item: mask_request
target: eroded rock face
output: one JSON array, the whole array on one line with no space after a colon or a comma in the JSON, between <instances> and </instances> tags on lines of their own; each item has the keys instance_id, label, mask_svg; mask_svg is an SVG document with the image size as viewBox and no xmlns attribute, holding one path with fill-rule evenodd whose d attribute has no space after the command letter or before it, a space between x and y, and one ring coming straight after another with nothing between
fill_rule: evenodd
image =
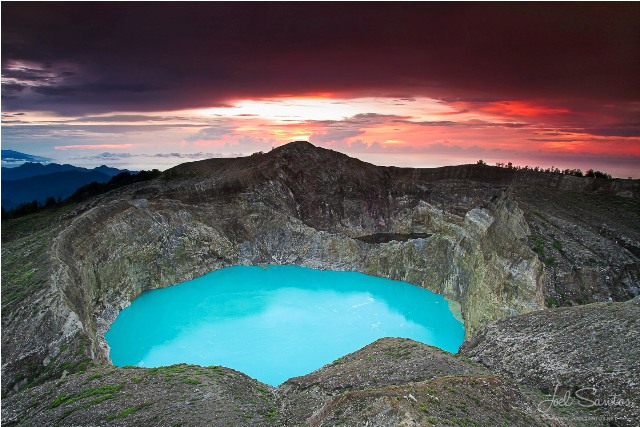
<instances>
[{"instance_id":1,"label":"eroded rock face","mask_svg":"<svg viewBox=\"0 0 640 427\"><path fill-rule=\"evenodd\" d=\"M78 295L68 287L81 283L84 294L74 305L94 308L94 314L83 319L91 331L99 328L93 323L96 314L103 331L114 309L121 309L144 290L173 284L225 266L257 263L295 264L318 268L353 270L410 282L442 294L460 305L469 335L492 319L542 308L544 304L541 285L542 265L526 243L528 228L518 204L499 188L482 189L466 202L471 208L463 215L444 211L430 202L422 185L407 183L401 175L396 179L390 171L361 163L342 155L307 148L301 155L296 147L275 154L244 169L223 163L219 169L192 171L206 164L188 164L167 173L171 179L132 189L116 198L112 196L79 215L58 237L57 246L62 261L59 285L69 294ZM426 238L370 244L353 238L382 231L431 234ZM301 156L307 162L316 162L323 166L307 170L304 163L290 159L291 155ZM100 333L92 339L102 344ZM362 168L358 169L348 164L356 162Z\"/></svg>"},{"instance_id":2,"label":"eroded rock face","mask_svg":"<svg viewBox=\"0 0 640 427\"><path fill-rule=\"evenodd\" d=\"M637 198L616 196L610 193L546 192L534 187L518 188L518 197L530 228L529 243L545 264L544 288L547 306L562 306L607 301L627 301L640 293L640 238L640 204Z\"/></svg>"},{"instance_id":3,"label":"eroded rock face","mask_svg":"<svg viewBox=\"0 0 640 427\"><path fill-rule=\"evenodd\" d=\"M87 372L70 375L61 380L51 381L2 401L2 425L43 426L111 426L115 425L152 426L182 425L187 426L241 426L274 425L278 412L278 402L272 388L236 371L222 367L201 367L190 365L176 365L168 367L145 369L103 367L94 368Z\"/></svg>"},{"instance_id":4,"label":"eroded rock face","mask_svg":"<svg viewBox=\"0 0 640 427\"><path fill-rule=\"evenodd\" d=\"M484 377L445 377L399 386L390 386L378 389L353 391L334 397L306 422L304 426L336 426L351 425L398 426L409 427L446 425L452 423L486 426L503 425L528 427L558 425L535 412L535 405L521 393L517 386L498 377L492 375Z\"/></svg>"},{"instance_id":5,"label":"eroded rock face","mask_svg":"<svg viewBox=\"0 0 640 427\"><path fill-rule=\"evenodd\" d=\"M343 396L347 393L362 390L384 389L389 386L421 382L444 376L483 377L491 374L485 368L454 357L449 353L408 339L384 338L369 345L354 353L345 356L322 368L307 375L290 379L278 388L278 394L283 400L282 412L291 425L303 424L307 419L314 419L316 424L321 414L327 413L327 408L334 405L333 401L336 396Z\"/></svg>"},{"instance_id":6,"label":"eroded rock face","mask_svg":"<svg viewBox=\"0 0 640 427\"><path fill-rule=\"evenodd\" d=\"M306 143L293 143L265 154L236 159L217 159L185 164L167 171L157 180L133 185L62 210L47 212L3 225L3 299L7 288L15 298L3 303L3 348L2 383L3 393L84 368L88 363L109 364L107 347L103 336L116 315L143 291L171 285L223 267L240 264L295 264L309 267L356 271L414 283L446 296L464 319L467 338L472 336L493 320L542 309L552 289L566 291L565 303L579 302L569 290L577 284L598 283L602 298L627 299L638 291L638 235L637 182L628 184L514 171L475 165L424 170L377 167ZM597 268L556 279L563 264L547 262L551 243L544 239L544 255L537 250L537 235L550 236L535 218L553 215L552 224L569 223L575 226L561 245L568 261L582 257L583 235L593 236L593 224L606 212L590 211L588 221L566 209L556 209L554 200L570 193L585 200L602 195L631 203L606 211L608 231L598 234L598 249L592 252ZM368 244L356 238L377 233L418 234L430 237ZM37 272L21 281L31 269ZM613 269L624 273L607 276ZM533 187L536 198L528 197Z\"/></svg>"},{"instance_id":7,"label":"eroded rock face","mask_svg":"<svg viewBox=\"0 0 640 427\"><path fill-rule=\"evenodd\" d=\"M598 303L577 307L553 309L500 320L491 324L461 348L461 353L495 372L502 373L520 383L528 384L548 394L555 394L561 402L567 393L571 397L566 401L574 406L588 407L595 414L603 415L617 425L636 425L640 418L640 298L624 303Z\"/></svg>"},{"instance_id":8,"label":"eroded rock face","mask_svg":"<svg viewBox=\"0 0 640 427\"><path fill-rule=\"evenodd\" d=\"M3 399L2 417L4 425L106 426L110 425L143 426L162 426L179 424L185 426L332 426L336 425L415 426L463 424L525 426L586 426L599 424L572 420L557 421L554 417L566 416L567 412L551 408L546 411L539 410L543 398L534 389L529 390L469 360L408 339L383 338L306 376L293 378L276 388L258 382L241 373L222 367L203 367L180 365L152 369L132 368L94 367L86 372L71 374L60 380L53 380ZM577 420L591 413L572 407L569 413Z\"/></svg>"}]
</instances>

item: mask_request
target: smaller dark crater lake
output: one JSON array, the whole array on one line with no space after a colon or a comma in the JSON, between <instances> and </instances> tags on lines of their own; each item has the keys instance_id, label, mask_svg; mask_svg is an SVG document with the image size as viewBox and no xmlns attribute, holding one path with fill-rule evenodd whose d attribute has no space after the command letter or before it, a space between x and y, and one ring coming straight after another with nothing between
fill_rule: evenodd
<instances>
[{"instance_id":1,"label":"smaller dark crater lake","mask_svg":"<svg viewBox=\"0 0 640 427\"><path fill-rule=\"evenodd\" d=\"M432 234L428 233L410 233L406 234L396 233L377 233L358 237L355 238L364 242L374 244L387 243L393 241L398 241L403 242L414 239L425 238L432 236Z\"/></svg>"}]
</instances>

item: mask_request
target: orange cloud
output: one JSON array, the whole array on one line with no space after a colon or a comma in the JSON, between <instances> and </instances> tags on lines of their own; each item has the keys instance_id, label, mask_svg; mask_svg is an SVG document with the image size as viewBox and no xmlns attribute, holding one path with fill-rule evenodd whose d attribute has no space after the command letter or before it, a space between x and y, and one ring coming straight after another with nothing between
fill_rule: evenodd
<instances>
[{"instance_id":1,"label":"orange cloud","mask_svg":"<svg viewBox=\"0 0 640 427\"><path fill-rule=\"evenodd\" d=\"M503 116L514 117L538 118L540 117L553 115L571 113L569 109L558 107L552 107L541 105L526 101L499 101L497 102L490 102L485 104L477 105L477 110L481 112Z\"/></svg>"},{"instance_id":2,"label":"orange cloud","mask_svg":"<svg viewBox=\"0 0 640 427\"><path fill-rule=\"evenodd\" d=\"M554 151L566 151L570 152L572 151L583 150L585 146L585 141L557 141L555 142L547 142L543 144L544 149L548 149Z\"/></svg>"}]
</instances>

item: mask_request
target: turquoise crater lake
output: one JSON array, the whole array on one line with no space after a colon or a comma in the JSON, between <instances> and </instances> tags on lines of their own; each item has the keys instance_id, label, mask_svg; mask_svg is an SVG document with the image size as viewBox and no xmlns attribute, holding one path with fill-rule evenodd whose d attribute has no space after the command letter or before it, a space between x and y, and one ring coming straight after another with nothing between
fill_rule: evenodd
<instances>
[{"instance_id":1,"label":"turquoise crater lake","mask_svg":"<svg viewBox=\"0 0 640 427\"><path fill-rule=\"evenodd\" d=\"M221 365L235 369L270 385L277 385L292 377L307 374L382 337L398 337L409 338L455 353L464 340L463 324L454 317L444 297L410 284L353 272L327 271L294 266L236 266L215 271L196 279L166 288L145 292L118 315L105 337L111 349L110 357L115 366L159 367L183 362L202 366Z\"/></svg>"}]
</instances>

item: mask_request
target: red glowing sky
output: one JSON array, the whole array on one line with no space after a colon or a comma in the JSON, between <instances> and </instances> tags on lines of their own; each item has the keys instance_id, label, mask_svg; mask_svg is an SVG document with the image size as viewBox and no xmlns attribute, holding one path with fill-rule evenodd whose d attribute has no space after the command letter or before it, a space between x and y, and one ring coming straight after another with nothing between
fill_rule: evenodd
<instances>
[{"instance_id":1,"label":"red glowing sky","mask_svg":"<svg viewBox=\"0 0 640 427\"><path fill-rule=\"evenodd\" d=\"M3 3L2 44L3 147L77 164L107 163L116 166L164 168L191 159L265 151L293 140L306 140L377 164L426 167L484 161L601 170L623 177L640 177L640 8L635 3L510 4L345 3L319 4L285 3L255 3L143 4L111 3L74 6L61 3Z\"/></svg>"}]
</instances>

